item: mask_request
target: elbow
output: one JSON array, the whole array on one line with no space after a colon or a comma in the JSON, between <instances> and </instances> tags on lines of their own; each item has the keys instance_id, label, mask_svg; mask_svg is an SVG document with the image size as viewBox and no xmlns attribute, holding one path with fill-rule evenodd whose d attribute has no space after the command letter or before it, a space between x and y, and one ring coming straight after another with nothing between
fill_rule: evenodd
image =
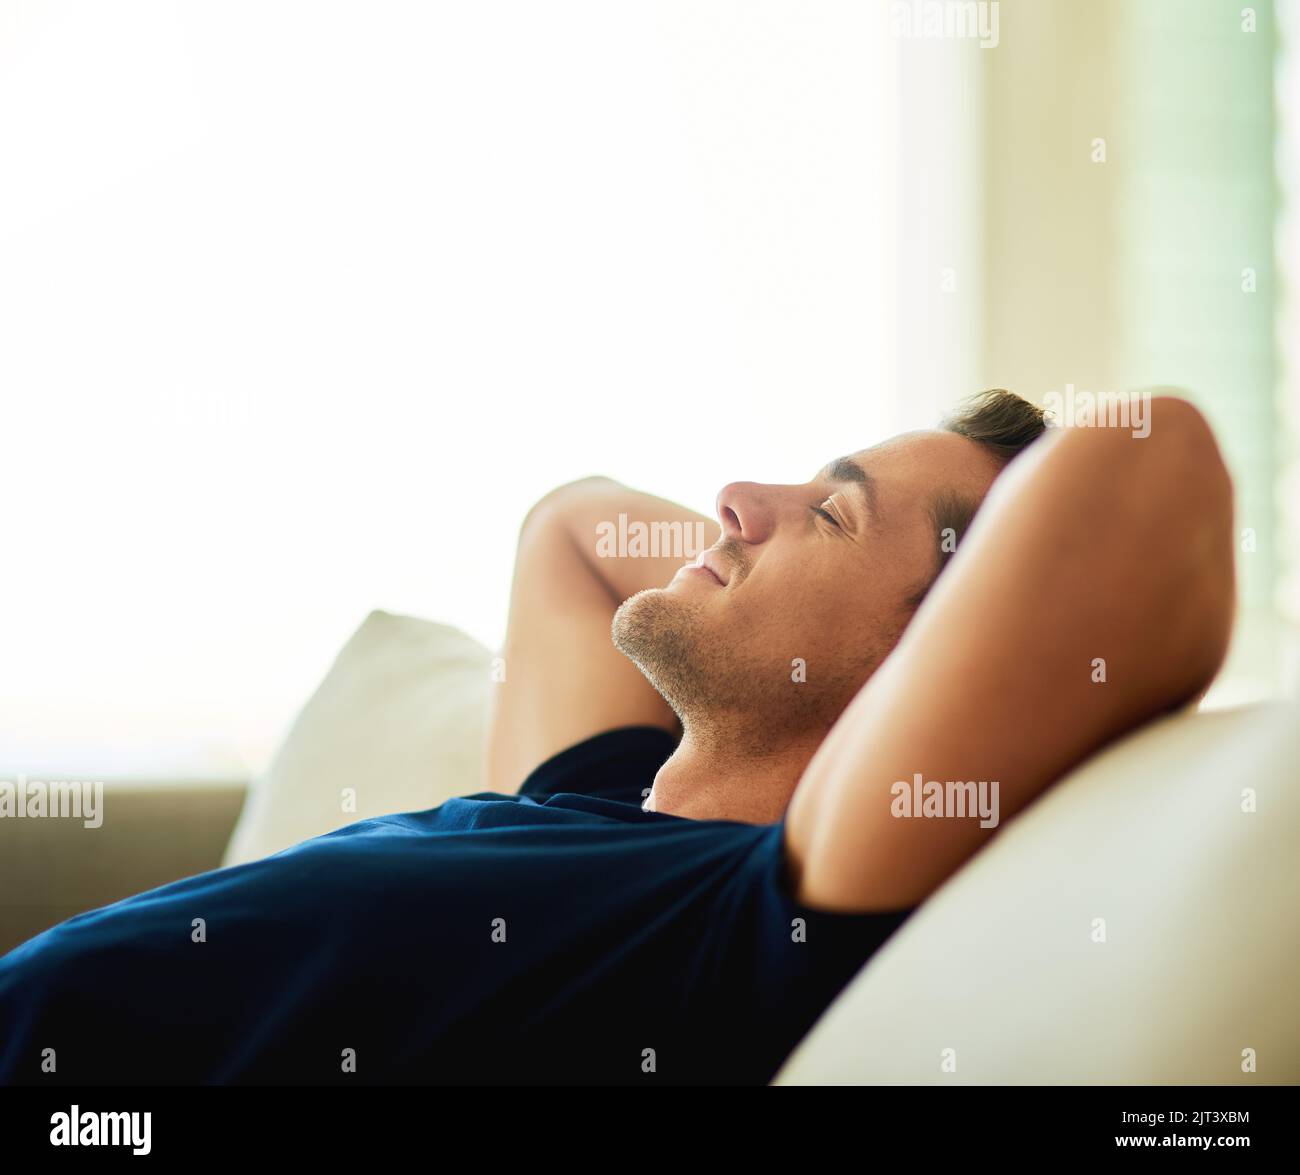
<instances>
[{"instance_id":1,"label":"elbow","mask_svg":"<svg viewBox=\"0 0 1300 1175\"><path fill-rule=\"evenodd\" d=\"M1206 689L1226 657L1235 612L1234 509L1232 481L1212 428L1198 407L1179 395L1156 394L1144 397L1145 415L1139 427L1069 428L1059 442L1087 472L1085 484L1094 488L1096 519L1113 530L1115 547L1133 568L1135 591L1143 585L1156 600L1149 622L1164 631L1165 646L1180 664L1178 676L1189 696Z\"/></svg>"},{"instance_id":2,"label":"elbow","mask_svg":"<svg viewBox=\"0 0 1300 1175\"><path fill-rule=\"evenodd\" d=\"M570 517L577 503L588 501L594 494L605 493L620 484L610 478L599 475L591 475L562 484L547 492L530 507L521 524L520 531L521 541L530 534L553 529L557 522L561 525Z\"/></svg>"},{"instance_id":3,"label":"elbow","mask_svg":"<svg viewBox=\"0 0 1300 1175\"><path fill-rule=\"evenodd\" d=\"M1216 564L1231 568L1233 551L1234 496L1231 477L1215 436L1205 416L1187 400L1171 396L1159 396L1151 401L1150 437L1143 443L1151 443L1150 468L1143 473L1152 504L1158 506L1166 522L1177 518L1176 532L1178 539Z\"/></svg>"},{"instance_id":4,"label":"elbow","mask_svg":"<svg viewBox=\"0 0 1300 1175\"><path fill-rule=\"evenodd\" d=\"M1173 608L1186 641L1184 647L1195 694L1204 692L1227 657L1236 605L1234 506L1233 483L1215 435L1204 415L1189 401L1173 395L1152 398L1150 436L1140 443L1153 446L1146 459L1150 467L1142 471L1148 514L1161 531L1153 553L1179 569L1183 592Z\"/></svg>"},{"instance_id":5,"label":"elbow","mask_svg":"<svg viewBox=\"0 0 1300 1175\"><path fill-rule=\"evenodd\" d=\"M1170 395L1160 395L1151 399L1149 414L1149 439L1156 439L1162 460L1175 462L1181 479L1194 487L1203 485L1213 500L1231 507L1231 483L1226 465L1212 429L1202 412L1187 399Z\"/></svg>"}]
</instances>

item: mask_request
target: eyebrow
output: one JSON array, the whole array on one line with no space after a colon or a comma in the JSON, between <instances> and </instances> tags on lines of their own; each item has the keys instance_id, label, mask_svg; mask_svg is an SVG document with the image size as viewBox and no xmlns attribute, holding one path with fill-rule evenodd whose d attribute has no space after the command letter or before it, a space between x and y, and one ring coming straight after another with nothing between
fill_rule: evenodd
<instances>
[{"instance_id":1,"label":"eyebrow","mask_svg":"<svg viewBox=\"0 0 1300 1175\"><path fill-rule=\"evenodd\" d=\"M851 483L859 487L864 495L873 518L879 518L879 500L876 480L859 465L848 457L840 457L829 464L823 474L828 480Z\"/></svg>"}]
</instances>

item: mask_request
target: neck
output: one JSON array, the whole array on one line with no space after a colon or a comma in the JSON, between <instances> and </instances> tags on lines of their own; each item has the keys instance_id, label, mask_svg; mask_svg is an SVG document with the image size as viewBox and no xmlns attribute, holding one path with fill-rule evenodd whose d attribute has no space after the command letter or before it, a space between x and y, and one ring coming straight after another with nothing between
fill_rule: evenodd
<instances>
[{"instance_id":1,"label":"neck","mask_svg":"<svg viewBox=\"0 0 1300 1175\"><path fill-rule=\"evenodd\" d=\"M782 818L802 774L823 739L825 732L817 732L774 744L759 745L752 739L702 737L687 726L677 750L659 769L645 809L697 820L717 819L756 824L775 823Z\"/></svg>"}]
</instances>

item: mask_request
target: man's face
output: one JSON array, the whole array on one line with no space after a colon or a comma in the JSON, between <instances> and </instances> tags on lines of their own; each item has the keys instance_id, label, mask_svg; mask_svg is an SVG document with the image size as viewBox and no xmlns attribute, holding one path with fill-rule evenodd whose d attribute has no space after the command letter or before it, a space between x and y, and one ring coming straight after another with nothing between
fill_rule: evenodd
<instances>
[{"instance_id":1,"label":"man's face","mask_svg":"<svg viewBox=\"0 0 1300 1175\"><path fill-rule=\"evenodd\" d=\"M615 644L640 667L689 727L699 732L735 730L738 726L765 732L775 742L794 734L824 733L896 642L913 611L908 599L932 579L938 564L940 540L931 507L944 490L977 504L1001 468L991 454L967 438L944 432L909 433L830 463L805 484L779 485L737 482L726 485L716 499L723 537L702 557L704 566L684 566L665 587L639 593L621 605L612 627Z\"/></svg>"}]
</instances>

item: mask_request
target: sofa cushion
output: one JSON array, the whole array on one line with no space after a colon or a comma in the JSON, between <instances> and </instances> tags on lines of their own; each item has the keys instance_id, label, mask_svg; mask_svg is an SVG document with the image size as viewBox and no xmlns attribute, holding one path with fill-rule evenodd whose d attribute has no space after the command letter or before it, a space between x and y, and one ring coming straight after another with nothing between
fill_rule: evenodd
<instances>
[{"instance_id":1,"label":"sofa cushion","mask_svg":"<svg viewBox=\"0 0 1300 1175\"><path fill-rule=\"evenodd\" d=\"M1174 716L1154 723L1091 759L1017 818L931 898L840 995L778 1074L777 1083L1292 1083L1300 1081L1300 773L1300 713L1294 705L1272 704L1239 710Z\"/></svg>"},{"instance_id":2,"label":"sofa cushion","mask_svg":"<svg viewBox=\"0 0 1300 1175\"><path fill-rule=\"evenodd\" d=\"M267 771L254 783L222 862L226 867L277 852L296 843L368 817L431 808L454 796L480 791L491 651L460 630L434 622L377 611L371 613L341 651L326 676L298 716Z\"/></svg>"}]
</instances>

